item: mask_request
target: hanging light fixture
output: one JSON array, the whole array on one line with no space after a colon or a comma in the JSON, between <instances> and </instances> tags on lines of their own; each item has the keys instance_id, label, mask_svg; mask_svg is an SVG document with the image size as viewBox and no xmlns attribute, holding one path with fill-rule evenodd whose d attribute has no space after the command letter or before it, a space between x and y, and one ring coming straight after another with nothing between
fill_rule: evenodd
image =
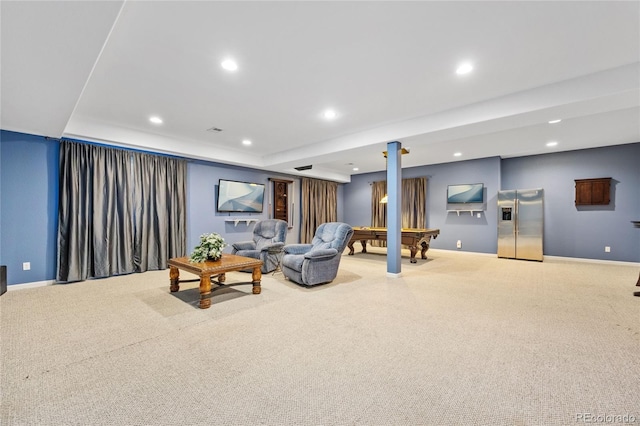
<instances>
[{"instance_id":1,"label":"hanging light fixture","mask_svg":"<svg viewBox=\"0 0 640 426\"><path fill-rule=\"evenodd\" d=\"M388 195L386 192L385 195L380 199L379 203L385 204L388 203ZM388 166L387 163L387 151L383 151L383 155L385 158L385 171L386 171ZM410 152L408 148L401 148L401 153L402 155L407 154Z\"/></svg>"}]
</instances>

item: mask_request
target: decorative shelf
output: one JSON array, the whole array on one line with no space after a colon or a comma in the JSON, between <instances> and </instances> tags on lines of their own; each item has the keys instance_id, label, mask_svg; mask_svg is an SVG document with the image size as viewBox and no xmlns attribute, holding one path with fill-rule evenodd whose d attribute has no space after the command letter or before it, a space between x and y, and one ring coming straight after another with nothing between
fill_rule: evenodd
<instances>
[{"instance_id":1,"label":"decorative shelf","mask_svg":"<svg viewBox=\"0 0 640 426\"><path fill-rule=\"evenodd\" d=\"M481 213L485 210L478 210L480 209L472 210L459 210L455 209L457 210L447 210L447 212L456 212L458 216L460 216L460 212L469 212L473 217L474 213L475 212Z\"/></svg>"},{"instance_id":2,"label":"decorative shelf","mask_svg":"<svg viewBox=\"0 0 640 426\"><path fill-rule=\"evenodd\" d=\"M230 219L225 219L225 222L233 222L235 227L236 226L237 226L239 222L245 222L247 226L254 222L256 223L260 221L260 219L248 218L228 218Z\"/></svg>"}]
</instances>

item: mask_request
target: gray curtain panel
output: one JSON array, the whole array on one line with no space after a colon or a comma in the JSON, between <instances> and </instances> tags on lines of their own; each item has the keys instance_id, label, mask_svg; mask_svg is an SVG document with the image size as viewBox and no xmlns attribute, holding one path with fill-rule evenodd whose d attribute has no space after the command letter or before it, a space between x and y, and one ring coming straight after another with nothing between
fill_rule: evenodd
<instances>
[{"instance_id":1,"label":"gray curtain panel","mask_svg":"<svg viewBox=\"0 0 640 426\"><path fill-rule=\"evenodd\" d=\"M133 153L133 199L134 245L133 260L136 272L164 269L167 267L167 260L173 257L184 256L186 251L186 161L172 158L139 153Z\"/></svg>"},{"instance_id":2,"label":"gray curtain panel","mask_svg":"<svg viewBox=\"0 0 640 426\"><path fill-rule=\"evenodd\" d=\"M166 258L184 254L186 196L185 186L186 164L184 160L142 154L143 159L137 159L137 153L87 144L67 142L60 142L60 161L58 227L57 282L69 282L123 274L150 269L166 269ZM140 243L146 239L147 244ZM137 220L143 217L147 220Z\"/></svg>"},{"instance_id":3,"label":"gray curtain panel","mask_svg":"<svg viewBox=\"0 0 640 426\"><path fill-rule=\"evenodd\" d=\"M380 203L380 200L387 194L386 189L386 181L375 181L372 183L371 210L371 227L386 227L387 223L387 203ZM386 241L374 240L370 241L370 245L380 247L386 247Z\"/></svg>"},{"instance_id":4,"label":"gray curtain panel","mask_svg":"<svg viewBox=\"0 0 640 426\"><path fill-rule=\"evenodd\" d=\"M427 177L419 177L417 178L403 179L401 184L402 194L402 217L401 222L403 228L426 228L426 205Z\"/></svg>"},{"instance_id":5,"label":"gray curtain panel","mask_svg":"<svg viewBox=\"0 0 640 426\"><path fill-rule=\"evenodd\" d=\"M60 149L58 228L57 281L82 281L88 277L102 277L133 272L133 225L130 219L132 210L131 201L127 194L131 192L129 175L130 167L130 156L123 151L77 143L61 142Z\"/></svg>"},{"instance_id":6,"label":"gray curtain panel","mask_svg":"<svg viewBox=\"0 0 640 426\"><path fill-rule=\"evenodd\" d=\"M402 196L402 206L401 210L402 214L401 223L402 228L426 228L426 201L427 181L426 177L403 179L401 184ZM371 203L371 227L386 227L387 223L387 204L379 202L386 193L386 181L374 181L371 186L372 188ZM370 241L371 246L386 247L386 241Z\"/></svg>"},{"instance_id":7,"label":"gray curtain panel","mask_svg":"<svg viewBox=\"0 0 640 426\"><path fill-rule=\"evenodd\" d=\"M302 178L302 197L301 201L302 209L301 238L301 243L310 243L314 236L317 228L321 223L333 222L337 222L337 192L338 184L334 182L320 180L307 178Z\"/></svg>"}]
</instances>

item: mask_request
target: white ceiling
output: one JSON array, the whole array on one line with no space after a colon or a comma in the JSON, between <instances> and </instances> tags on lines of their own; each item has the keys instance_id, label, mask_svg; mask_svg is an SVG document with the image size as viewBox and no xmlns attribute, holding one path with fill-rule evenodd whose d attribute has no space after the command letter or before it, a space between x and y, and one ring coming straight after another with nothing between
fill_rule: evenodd
<instances>
[{"instance_id":1,"label":"white ceiling","mask_svg":"<svg viewBox=\"0 0 640 426\"><path fill-rule=\"evenodd\" d=\"M640 1L470 2L287 2L73 1L19 2L1 1L1 128L53 137L97 141L266 170L348 182L352 174L383 170L386 142L398 140L412 152L402 157L403 167L451 162L494 156L511 157L636 142L640 141ZM454 71L461 61L471 61L476 69L466 76L457 76ZM237 60L240 70L230 74L219 65L229 55ZM329 106L338 112L338 118L329 122L321 114ZM165 120L161 126L148 122L154 114ZM313 165L310 171L298 172L293 167ZM247 137L254 142L249 148L240 143ZM545 145L552 139L559 143L552 149ZM552 125L547 122L558 117L564 121ZM222 128L222 132L206 131L212 127Z\"/></svg>"}]
</instances>

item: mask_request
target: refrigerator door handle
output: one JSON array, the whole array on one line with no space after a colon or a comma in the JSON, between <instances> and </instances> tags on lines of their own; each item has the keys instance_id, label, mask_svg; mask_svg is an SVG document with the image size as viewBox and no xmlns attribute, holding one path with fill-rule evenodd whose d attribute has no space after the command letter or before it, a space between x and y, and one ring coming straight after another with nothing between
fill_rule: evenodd
<instances>
[{"instance_id":1,"label":"refrigerator door handle","mask_svg":"<svg viewBox=\"0 0 640 426\"><path fill-rule=\"evenodd\" d=\"M518 217L519 211L519 199L516 197L514 201L514 209L515 213L514 218L514 235L518 236L517 235L519 232L519 225L518 221L519 215Z\"/></svg>"}]
</instances>

